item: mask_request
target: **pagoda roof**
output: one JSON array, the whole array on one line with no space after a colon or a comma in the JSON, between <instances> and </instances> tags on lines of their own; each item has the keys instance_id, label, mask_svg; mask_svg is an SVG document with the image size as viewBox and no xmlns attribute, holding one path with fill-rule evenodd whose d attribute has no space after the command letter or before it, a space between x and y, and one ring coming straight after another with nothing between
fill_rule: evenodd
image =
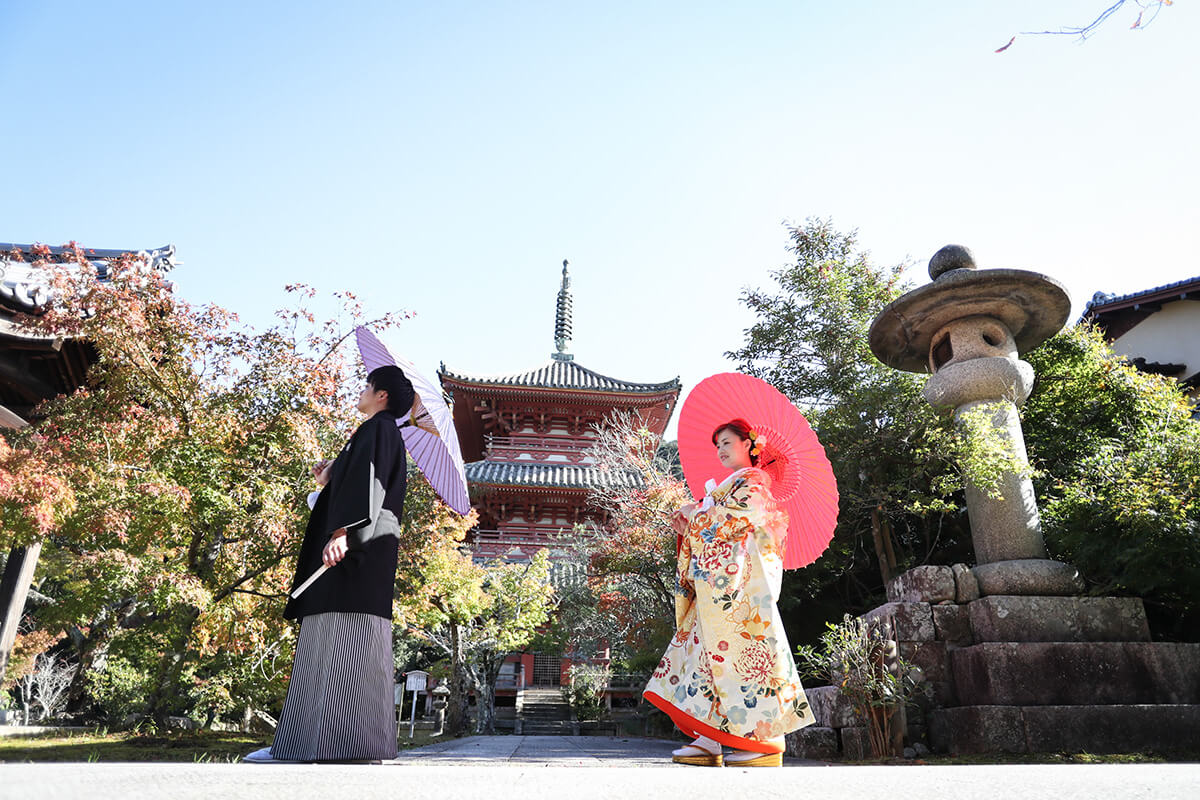
<instances>
[{"instance_id":1,"label":"pagoda roof","mask_svg":"<svg viewBox=\"0 0 1200 800\"><path fill-rule=\"evenodd\" d=\"M465 464L467 483L527 487L580 489L603 488L635 488L643 484L636 472L621 470L608 470L582 465L510 462L496 462L484 460Z\"/></svg>"},{"instance_id":2,"label":"pagoda roof","mask_svg":"<svg viewBox=\"0 0 1200 800\"><path fill-rule=\"evenodd\" d=\"M622 380L603 375L580 365L572 360L556 358L548 363L529 371L502 375L482 376L451 372L442 364L438 373L443 380L450 380L460 384L496 387L587 391L620 394L634 394L651 395L678 392L682 386L678 377L662 383L640 383Z\"/></svg>"}]
</instances>

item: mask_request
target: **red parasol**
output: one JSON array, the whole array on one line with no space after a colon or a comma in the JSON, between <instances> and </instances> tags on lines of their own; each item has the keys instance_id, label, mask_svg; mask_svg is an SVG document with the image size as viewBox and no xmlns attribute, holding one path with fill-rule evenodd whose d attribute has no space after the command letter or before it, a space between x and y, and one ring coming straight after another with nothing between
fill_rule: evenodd
<instances>
[{"instance_id":1,"label":"red parasol","mask_svg":"<svg viewBox=\"0 0 1200 800\"><path fill-rule=\"evenodd\" d=\"M730 472L719 460L711 437L716 426L738 418L746 420L755 432L767 441L757 463L772 477L771 493L790 519L783 560L785 569L796 569L814 562L826 548L832 538L838 515L838 494L835 476L824 449L803 414L779 391L761 379L740 373L722 373L705 378L690 393L681 409L678 436L679 453L689 488L698 500L705 495L705 482L709 479L723 480Z\"/></svg>"}]
</instances>

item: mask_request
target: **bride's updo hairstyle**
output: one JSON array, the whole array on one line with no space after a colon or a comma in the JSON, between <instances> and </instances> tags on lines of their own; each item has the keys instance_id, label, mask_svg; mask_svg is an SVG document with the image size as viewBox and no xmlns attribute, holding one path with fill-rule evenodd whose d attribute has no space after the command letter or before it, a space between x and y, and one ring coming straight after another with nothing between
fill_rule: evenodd
<instances>
[{"instance_id":1,"label":"bride's updo hairstyle","mask_svg":"<svg viewBox=\"0 0 1200 800\"><path fill-rule=\"evenodd\" d=\"M750 439L752 429L749 423L743 419L737 418L722 424L715 428L712 434L712 444L716 446L718 437L722 432L727 430L732 432L744 441ZM750 454L750 461L752 466L757 466L759 456L753 452L754 448L752 446Z\"/></svg>"}]
</instances>

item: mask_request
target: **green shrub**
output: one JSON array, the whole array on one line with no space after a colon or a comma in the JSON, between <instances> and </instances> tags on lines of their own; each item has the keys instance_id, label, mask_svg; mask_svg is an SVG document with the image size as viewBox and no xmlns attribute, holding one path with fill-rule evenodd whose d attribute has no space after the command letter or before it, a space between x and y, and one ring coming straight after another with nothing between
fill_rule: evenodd
<instances>
[{"instance_id":1,"label":"green shrub","mask_svg":"<svg viewBox=\"0 0 1200 800\"><path fill-rule=\"evenodd\" d=\"M122 657L111 655L105 661L103 669L93 670L88 675L88 687L94 701L110 724L118 726L131 716L146 713L150 686L150 676Z\"/></svg>"},{"instance_id":2,"label":"green shrub","mask_svg":"<svg viewBox=\"0 0 1200 800\"><path fill-rule=\"evenodd\" d=\"M827 629L821 638L821 651L809 646L799 646L796 652L798 664L810 674L826 680L850 700L856 714L867 727L873 756L879 758L896 754L900 731L895 723L897 713L913 700L917 690L917 671L899 655L891 632L893 627L889 621L868 621L846 615L840 624L827 623Z\"/></svg>"},{"instance_id":3,"label":"green shrub","mask_svg":"<svg viewBox=\"0 0 1200 800\"><path fill-rule=\"evenodd\" d=\"M577 719L583 721L596 720L601 717L605 709L604 695L610 679L610 670L606 667L589 664L574 664L569 669L569 684L562 688L562 694L573 710Z\"/></svg>"}]
</instances>

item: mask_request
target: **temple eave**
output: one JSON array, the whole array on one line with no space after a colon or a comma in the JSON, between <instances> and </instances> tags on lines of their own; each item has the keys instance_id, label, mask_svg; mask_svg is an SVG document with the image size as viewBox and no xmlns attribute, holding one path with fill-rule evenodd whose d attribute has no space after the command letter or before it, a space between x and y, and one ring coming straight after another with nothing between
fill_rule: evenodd
<instances>
[{"instance_id":1,"label":"temple eave","mask_svg":"<svg viewBox=\"0 0 1200 800\"><path fill-rule=\"evenodd\" d=\"M643 390L594 389L529 385L510 383L466 380L445 375L439 375L445 385L452 385L456 388L510 394L572 397L618 398L624 401L633 398L656 399L666 399L677 395L681 387L677 380L673 383L651 385L654 387Z\"/></svg>"}]
</instances>

